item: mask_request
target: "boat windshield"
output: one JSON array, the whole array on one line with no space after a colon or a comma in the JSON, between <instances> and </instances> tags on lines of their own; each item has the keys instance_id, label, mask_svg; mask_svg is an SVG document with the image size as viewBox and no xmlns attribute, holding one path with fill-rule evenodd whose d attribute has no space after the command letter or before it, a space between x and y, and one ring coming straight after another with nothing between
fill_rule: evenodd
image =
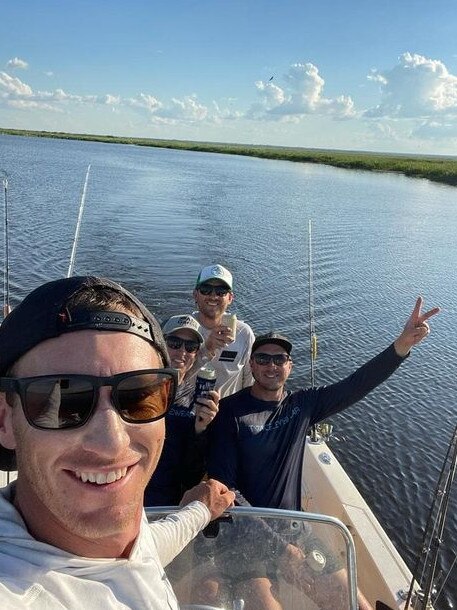
<instances>
[{"instance_id":1,"label":"boat windshield","mask_svg":"<svg viewBox=\"0 0 457 610\"><path fill-rule=\"evenodd\" d=\"M211 523L165 568L182 610L242 610L246 608L263 607L261 600L264 595L272 595L284 610L357 610L356 598L355 553L352 537L346 527L337 519L323 515L292 511L240 507L232 509L219 519ZM174 509L146 509L149 522L162 518Z\"/></svg>"}]
</instances>

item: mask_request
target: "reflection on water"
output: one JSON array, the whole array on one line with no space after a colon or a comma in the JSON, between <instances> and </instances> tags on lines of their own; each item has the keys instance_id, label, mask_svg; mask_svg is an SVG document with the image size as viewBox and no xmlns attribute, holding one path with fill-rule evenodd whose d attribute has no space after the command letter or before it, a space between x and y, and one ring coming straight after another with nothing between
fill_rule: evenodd
<instances>
[{"instance_id":1,"label":"reflection on water","mask_svg":"<svg viewBox=\"0 0 457 610\"><path fill-rule=\"evenodd\" d=\"M455 370L457 269L455 189L399 176L347 171L319 166L200 153L90 143L0 136L0 166L10 174L10 272L14 302L43 281L66 275L87 164L92 166L74 272L101 274L127 284L162 318L191 308L193 284L200 267L216 260L226 265L235 273L235 311L259 333L276 327L293 338L295 367L291 383L293 388L309 383L308 318L308 218L313 220L315 320L319 343L316 383L328 383L344 376L395 339L420 293L428 308L439 304L444 311L432 321L432 334L387 383L345 414L333 418L339 440L332 447L411 566L448 442L455 425ZM454 489L446 536L448 548L457 538L456 493ZM457 591L457 574L446 590Z\"/></svg>"}]
</instances>

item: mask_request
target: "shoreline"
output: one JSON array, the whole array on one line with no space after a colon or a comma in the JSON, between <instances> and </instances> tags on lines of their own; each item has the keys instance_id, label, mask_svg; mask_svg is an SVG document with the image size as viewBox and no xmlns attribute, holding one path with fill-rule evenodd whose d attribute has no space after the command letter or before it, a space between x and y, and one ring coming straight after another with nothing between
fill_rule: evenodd
<instances>
[{"instance_id":1,"label":"shoreline","mask_svg":"<svg viewBox=\"0 0 457 610\"><path fill-rule=\"evenodd\" d=\"M177 140L125 137L26 130L0 128L0 135L10 135L26 137L38 137L99 142L103 143L122 144L193 151L256 157L264 159L320 164L346 169L398 173L414 178L420 178L451 186L457 186L457 159L434 156L417 156L402 154L359 152L274 146L233 144Z\"/></svg>"}]
</instances>

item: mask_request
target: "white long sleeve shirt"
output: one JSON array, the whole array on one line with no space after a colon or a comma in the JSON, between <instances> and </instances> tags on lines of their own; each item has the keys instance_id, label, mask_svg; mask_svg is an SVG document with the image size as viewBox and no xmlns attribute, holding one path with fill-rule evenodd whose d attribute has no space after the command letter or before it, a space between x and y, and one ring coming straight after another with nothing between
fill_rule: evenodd
<instances>
[{"instance_id":1,"label":"white long sleeve shirt","mask_svg":"<svg viewBox=\"0 0 457 610\"><path fill-rule=\"evenodd\" d=\"M194 502L161 520L149 524L144 514L139 533L128 559L105 558L97 559L80 557L35 539L29 534L21 517L9 500L10 487L0 489L0 609L5 610L31 609L37 610L178 610L178 604L164 569L211 519L208 508L200 502Z\"/></svg>"},{"instance_id":2,"label":"white long sleeve shirt","mask_svg":"<svg viewBox=\"0 0 457 610\"><path fill-rule=\"evenodd\" d=\"M216 385L215 389L219 391L221 398L231 395L245 387L251 386L254 382L249 363L252 348L255 338L254 334L250 326L241 320L237 320L235 341L222 348L218 348L213 356L209 353L205 345L200 348L196 364L186 376L186 381L189 382L192 376L193 382L200 366L210 362L216 371ZM212 331L200 323L200 330L205 342ZM198 310L191 313L198 321Z\"/></svg>"}]
</instances>

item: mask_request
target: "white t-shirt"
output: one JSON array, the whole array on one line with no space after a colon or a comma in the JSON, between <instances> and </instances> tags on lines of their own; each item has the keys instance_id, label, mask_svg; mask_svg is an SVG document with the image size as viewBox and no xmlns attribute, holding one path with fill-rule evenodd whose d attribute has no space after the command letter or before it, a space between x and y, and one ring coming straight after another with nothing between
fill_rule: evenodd
<instances>
[{"instance_id":1,"label":"white t-shirt","mask_svg":"<svg viewBox=\"0 0 457 610\"><path fill-rule=\"evenodd\" d=\"M208 508L200 502L194 502L161 520L149 524L144 513L140 531L128 559L105 558L97 559L80 557L34 539L28 532L21 517L9 500L10 496L10 486L0 491L0 610L16 610L23 609L46 610L178 610L178 603L164 569L211 519Z\"/></svg>"},{"instance_id":2,"label":"white t-shirt","mask_svg":"<svg viewBox=\"0 0 457 610\"><path fill-rule=\"evenodd\" d=\"M251 386L254 382L249 363L250 355L255 336L250 326L241 320L237 320L235 341L222 348L218 349L213 357L209 354L204 344L200 350L197 362L197 366L202 366L210 361L216 371L216 384L215 389L219 391L221 398L231 395L245 387ZM205 342L212 330L205 327L200 323L200 330ZM196 372L194 368L186 377L186 383L191 375L193 378ZM198 320L198 310L191 314Z\"/></svg>"}]
</instances>

